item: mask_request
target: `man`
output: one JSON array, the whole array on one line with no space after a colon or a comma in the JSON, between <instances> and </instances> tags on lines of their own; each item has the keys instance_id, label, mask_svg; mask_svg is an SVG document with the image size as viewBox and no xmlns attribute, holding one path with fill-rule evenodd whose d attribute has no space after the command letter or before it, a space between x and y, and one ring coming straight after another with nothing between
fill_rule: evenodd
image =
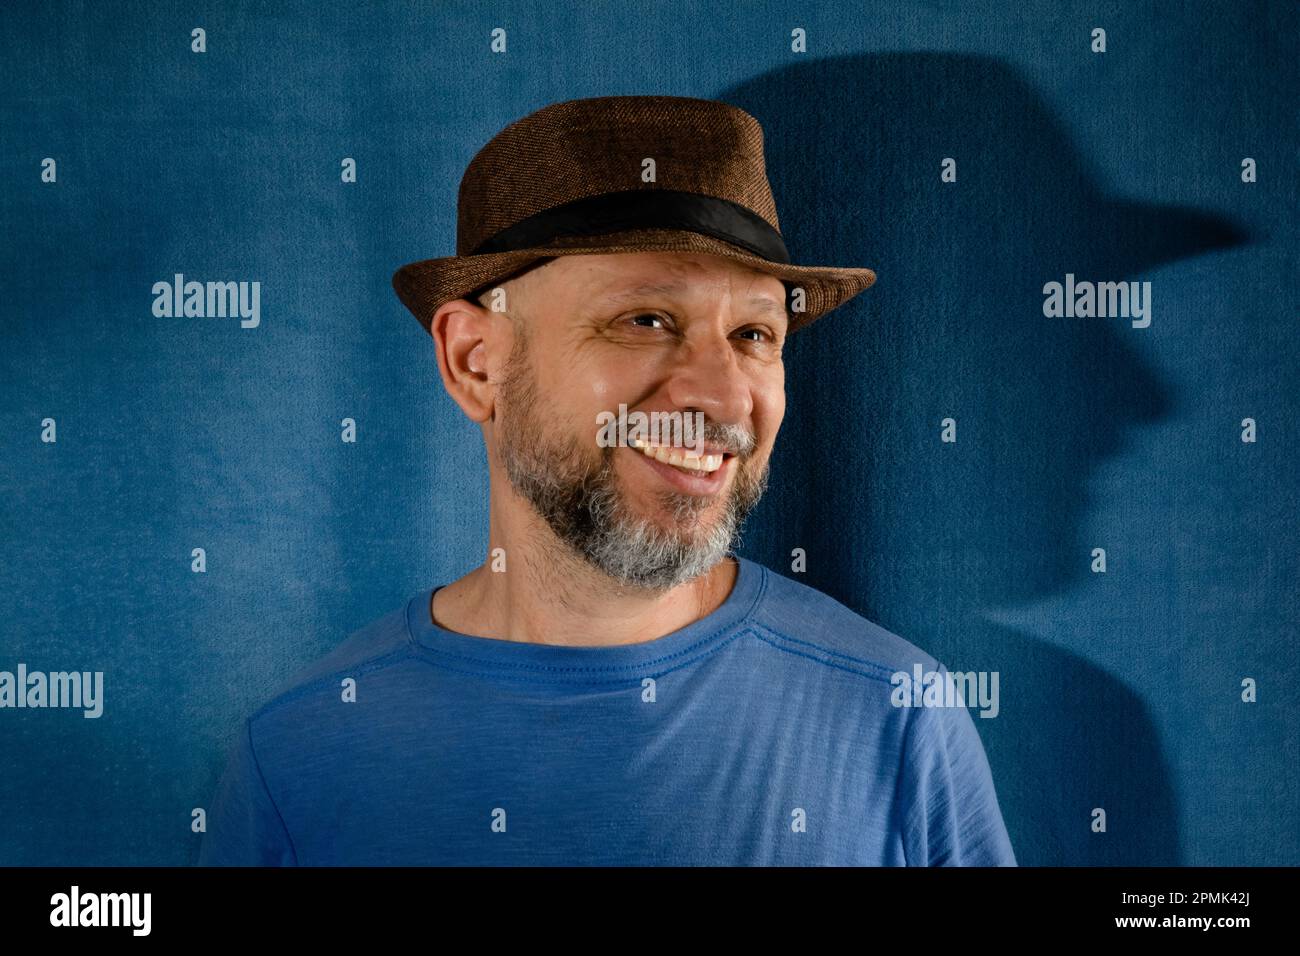
<instances>
[{"instance_id":1,"label":"man","mask_svg":"<svg viewBox=\"0 0 1300 956\"><path fill-rule=\"evenodd\" d=\"M481 427L489 458L490 518L486 561L459 579L418 593L301 674L243 724L209 817L199 862L213 864L676 864L1015 865L983 749L966 706L926 706L897 690L899 673L947 674L937 661L818 591L730 553L740 527L762 494L786 401L782 348L788 336L873 283L872 270L790 265L763 166L761 128L752 116L725 103L650 95L576 100L547 107L506 128L473 159L460 186L457 256L405 265L393 278L397 293L434 339L442 382L459 407ZM634 413L697 423L699 432L637 430Z\"/></svg>"}]
</instances>

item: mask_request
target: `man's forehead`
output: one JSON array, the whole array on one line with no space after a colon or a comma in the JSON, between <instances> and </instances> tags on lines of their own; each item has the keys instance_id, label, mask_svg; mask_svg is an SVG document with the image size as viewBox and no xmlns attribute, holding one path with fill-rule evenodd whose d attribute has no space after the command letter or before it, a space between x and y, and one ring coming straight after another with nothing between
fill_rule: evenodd
<instances>
[{"instance_id":1,"label":"man's forehead","mask_svg":"<svg viewBox=\"0 0 1300 956\"><path fill-rule=\"evenodd\" d=\"M649 297L685 299L719 289L738 292L742 302L759 310L772 310L785 315L785 287L777 277L755 270L719 267L702 269L685 267L680 263L642 263L625 265L606 262L594 263L588 268L578 270L584 274L584 297L602 302L615 303ZM601 256L606 260L617 258L613 256Z\"/></svg>"},{"instance_id":2,"label":"man's forehead","mask_svg":"<svg viewBox=\"0 0 1300 956\"><path fill-rule=\"evenodd\" d=\"M615 285L593 295L594 300L602 304L616 304L658 297L673 299L688 298L693 291L698 291L700 283L682 282L658 282ZM752 311L769 312L775 315L786 316L786 310L781 298L783 292L783 288L781 293L771 289L765 293L752 289L741 296L741 302Z\"/></svg>"}]
</instances>

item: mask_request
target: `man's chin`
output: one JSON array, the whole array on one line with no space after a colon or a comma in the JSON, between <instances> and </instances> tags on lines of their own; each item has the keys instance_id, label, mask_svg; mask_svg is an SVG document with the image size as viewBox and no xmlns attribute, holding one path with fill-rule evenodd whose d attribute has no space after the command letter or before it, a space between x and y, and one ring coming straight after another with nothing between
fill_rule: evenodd
<instances>
[{"instance_id":1,"label":"man's chin","mask_svg":"<svg viewBox=\"0 0 1300 956\"><path fill-rule=\"evenodd\" d=\"M716 552L712 547L698 548L687 546L677 551L675 560L656 566L651 566L635 560L628 565L617 561L607 564L588 556L588 561L596 568L624 587L630 587L656 593L670 590L711 571L727 554L726 550ZM638 551L638 557L644 557L644 551Z\"/></svg>"},{"instance_id":2,"label":"man's chin","mask_svg":"<svg viewBox=\"0 0 1300 956\"><path fill-rule=\"evenodd\" d=\"M725 519L728 494L724 492L707 498L692 496L682 496L675 500L661 498L655 494L650 500L628 508L626 512L644 520L664 534L676 537L684 544L691 544L701 539Z\"/></svg>"}]
</instances>

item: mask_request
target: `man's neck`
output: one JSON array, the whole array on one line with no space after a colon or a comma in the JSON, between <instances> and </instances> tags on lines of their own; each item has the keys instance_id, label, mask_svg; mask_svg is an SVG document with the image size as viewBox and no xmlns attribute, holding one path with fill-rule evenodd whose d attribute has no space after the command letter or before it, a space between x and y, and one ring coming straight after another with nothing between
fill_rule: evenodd
<instances>
[{"instance_id":1,"label":"man's neck","mask_svg":"<svg viewBox=\"0 0 1300 956\"><path fill-rule=\"evenodd\" d=\"M505 535L490 535L488 561L436 593L430 610L435 622L446 629L475 636L534 643L580 646L609 646L644 642L672 633L715 611L730 596L739 571L735 558L725 558L700 577L667 591L654 592L623 586L570 552L547 529L543 534L523 532L519 543L505 544ZM505 570L494 570L493 552L504 548Z\"/></svg>"}]
</instances>

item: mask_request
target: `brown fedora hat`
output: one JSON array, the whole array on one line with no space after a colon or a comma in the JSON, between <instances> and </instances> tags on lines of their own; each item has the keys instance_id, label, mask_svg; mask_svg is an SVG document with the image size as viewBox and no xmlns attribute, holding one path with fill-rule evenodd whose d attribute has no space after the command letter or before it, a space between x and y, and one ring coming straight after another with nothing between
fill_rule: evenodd
<instances>
[{"instance_id":1,"label":"brown fedora hat","mask_svg":"<svg viewBox=\"0 0 1300 956\"><path fill-rule=\"evenodd\" d=\"M391 281L400 300L429 332L434 313L444 302L477 294L543 260L563 255L658 251L711 252L780 278L785 284L792 333L871 286L877 277L871 269L792 265L785 247L765 166L762 127L748 112L719 101L663 95L591 97L551 104L505 127L472 158L459 188L456 256L416 261L398 268ZM802 302L791 294L796 288L803 289Z\"/></svg>"}]
</instances>

